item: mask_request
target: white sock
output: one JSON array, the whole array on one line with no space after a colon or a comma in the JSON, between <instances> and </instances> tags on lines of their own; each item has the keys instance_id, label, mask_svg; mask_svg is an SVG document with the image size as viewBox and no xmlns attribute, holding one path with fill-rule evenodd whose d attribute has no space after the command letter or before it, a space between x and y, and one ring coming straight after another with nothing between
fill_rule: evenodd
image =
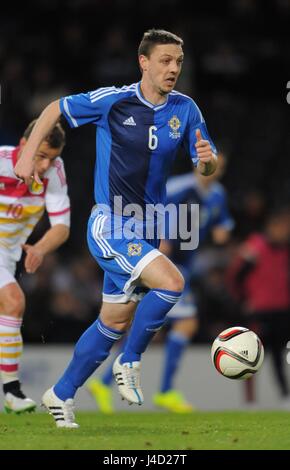
<instances>
[{"instance_id":1,"label":"white sock","mask_svg":"<svg viewBox=\"0 0 290 470\"><path fill-rule=\"evenodd\" d=\"M22 354L23 345L20 327L21 329L22 319L15 318L10 316L0 315L0 376L3 384L19 380L18 377L19 361Z\"/></svg>"}]
</instances>

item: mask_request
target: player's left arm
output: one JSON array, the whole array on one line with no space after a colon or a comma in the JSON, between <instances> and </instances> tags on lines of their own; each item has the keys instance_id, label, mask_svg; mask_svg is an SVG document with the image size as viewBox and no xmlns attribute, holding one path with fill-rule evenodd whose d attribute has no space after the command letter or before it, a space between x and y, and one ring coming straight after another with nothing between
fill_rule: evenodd
<instances>
[{"instance_id":1,"label":"player's left arm","mask_svg":"<svg viewBox=\"0 0 290 470\"><path fill-rule=\"evenodd\" d=\"M27 272L34 273L42 263L45 255L55 250L63 244L68 239L70 231L70 202L68 194L64 166L61 158L57 158L49 172L49 179L45 197L45 203L51 226L40 240L33 245L24 244L22 248L26 253L25 262L25 268Z\"/></svg>"},{"instance_id":2,"label":"player's left arm","mask_svg":"<svg viewBox=\"0 0 290 470\"><path fill-rule=\"evenodd\" d=\"M186 130L184 137L184 144L192 159L194 165L203 176L208 176L214 173L217 167L217 151L209 135L204 119L200 110L194 101L188 102L189 108L188 120Z\"/></svg>"},{"instance_id":3,"label":"player's left arm","mask_svg":"<svg viewBox=\"0 0 290 470\"><path fill-rule=\"evenodd\" d=\"M196 150L196 154L198 158L197 168L200 173L205 176L208 176L214 173L217 167L217 155L213 151L210 143L208 139L203 139L200 129L196 129L196 142L195 146Z\"/></svg>"}]
</instances>

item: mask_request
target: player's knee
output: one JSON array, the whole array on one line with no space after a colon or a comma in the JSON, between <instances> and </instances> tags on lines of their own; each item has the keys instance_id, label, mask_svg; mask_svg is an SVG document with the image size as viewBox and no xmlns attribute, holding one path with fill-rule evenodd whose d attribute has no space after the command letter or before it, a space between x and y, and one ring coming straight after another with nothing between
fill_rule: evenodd
<instances>
[{"instance_id":1,"label":"player's knee","mask_svg":"<svg viewBox=\"0 0 290 470\"><path fill-rule=\"evenodd\" d=\"M129 328L131 324L131 319L129 320L121 321L111 320L107 320L104 324L106 327L111 328L118 331L123 332L127 331Z\"/></svg>"},{"instance_id":2,"label":"player's knee","mask_svg":"<svg viewBox=\"0 0 290 470\"><path fill-rule=\"evenodd\" d=\"M190 335L193 335L197 329L198 328L198 324L197 320L193 317L194 318L189 318L187 323L185 324L185 328L186 332Z\"/></svg>"},{"instance_id":3,"label":"player's knee","mask_svg":"<svg viewBox=\"0 0 290 470\"><path fill-rule=\"evenodd\" d=\"M123 332L127 331L131 323L131 316L123 315L122 312L122 304L120 307L121 312L119 316L108 314L103 308L101 312L100 318L105 327L110 328L111 328L118 331Z\"/></svg>"},{"instance_id":4,"label":"player's knee","mask_svg":"<svg viewBox=\"0 0 290 470\"><path fill-rule=\"evenodd\" d=\"M125 304L112 304L104 302L101 309L100 315L100 319L106 327L114 329L121 332L125 332L130 327L132 320L136 307L136 303L132 302L129 302Z\"/></svg>"},{"instance_id":5,"label":"player's knee","mask_svg":"<svg viewBox=\"0 0 290 470\"><path fill-rule=\"evenodd\" d=\"M25 297L22 291L20 290L16 290L18 291L11 292L9 296L7 296L7 299L5 303L5 315L11 316L17 318L22 318L25 310Z\"/></svg>"},{"instance_id":6,"label":"player's knee","mask_svg":"<svg viewBox=\"0 0 290 470\"><path fill-rule=\"evenodd\" d=\"M173 330L178 333L180 333L185 337L189 339L194 335L198 328L198 322L196 318L194 317L190 317L192 318L181 319L183 320L176 321L173 327Z\"/></svg>"},{"instance_id":7,"label":"player's knee","mask_svg":"<svg viewBox=\"0 0 290 470\"><path fill-rule=\"evenodd\" d=\"M165 279L164 280L164 289L171 291L179 292L183 292L185 283L184 279L182 275L178 270L170 275Z\"/></svg>"},{"instance_id":8,"label":"player's knee","mask_svg":"<svg viewBox=\"0 0 290 470\"><path fill-rule=\"evenodd\" d=\"M194 319L192 319L192 321L189 327L189 333L191 337L197 332L199 328L199 324L198 320Z\"/></svg>"}]
</instances>

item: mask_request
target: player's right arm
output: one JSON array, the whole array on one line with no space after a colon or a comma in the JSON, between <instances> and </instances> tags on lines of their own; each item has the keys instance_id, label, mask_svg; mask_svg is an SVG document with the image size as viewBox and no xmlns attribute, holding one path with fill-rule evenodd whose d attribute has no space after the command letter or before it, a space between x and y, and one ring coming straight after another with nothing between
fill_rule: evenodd
<instances>
[{"instance_id":1,"label":"player's right arm","mask_svg":"<svg viewBox=\"0 0 290 470\"><path fill-rule=\"evenodd\" d=\"M33 175L37 182L41 183L38 175L34 168L34 164L33 159L41 143L53 128L56 124L61 114L60 104L60 100L56 100L48 105L44 110L38 119L27 142L15 167L15 174L20 178L28 185L31 183L31 178Z\"/></svg>"},{"instance_id":2,"label":"player's right arm","mask_svg":"<svg viewBox=\"0 0 290 470\"><path fill-rule=\"evenodd\" d=\"M122 93L119 94L115 87L106 87L90 92L67 96L53 102L46 107L38 119L32 132L19 159L15 168L15 175L24 180L26 184L30 184L32 174L37 180L38 176L34 171L33 159L38 147L55 125L62 113L71 127L77 127L89 123L102 124L102 118L106 118L108 112L112 104L117 100L124 96L124 92L129 91L130 87L121 88Z\"/></svg>"}]
</instances>

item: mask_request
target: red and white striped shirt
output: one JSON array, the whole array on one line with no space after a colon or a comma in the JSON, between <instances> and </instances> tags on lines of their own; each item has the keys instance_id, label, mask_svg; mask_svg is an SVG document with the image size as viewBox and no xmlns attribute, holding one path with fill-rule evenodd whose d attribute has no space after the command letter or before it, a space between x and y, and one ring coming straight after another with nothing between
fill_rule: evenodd
<instances>
[{"instance_id":1,"label":"red and white striped shirt","mask_svg":"<svg viewBox=\"0 0 290 470\"><path fill-rule=\"evenodd\" d=\"M17 261L21 258L21 244L25 243L35 226L42 216L46 208L51 225L61 224L70 225L70 201L67 192L67 186L63 161L58 156L49 169L46 171L42 180L43 184L39 185L34 180L29 187L15 176L14 169L17 159L19 148L10 146L0 146L0 252Z\"/></svg>"}]
</instances>

